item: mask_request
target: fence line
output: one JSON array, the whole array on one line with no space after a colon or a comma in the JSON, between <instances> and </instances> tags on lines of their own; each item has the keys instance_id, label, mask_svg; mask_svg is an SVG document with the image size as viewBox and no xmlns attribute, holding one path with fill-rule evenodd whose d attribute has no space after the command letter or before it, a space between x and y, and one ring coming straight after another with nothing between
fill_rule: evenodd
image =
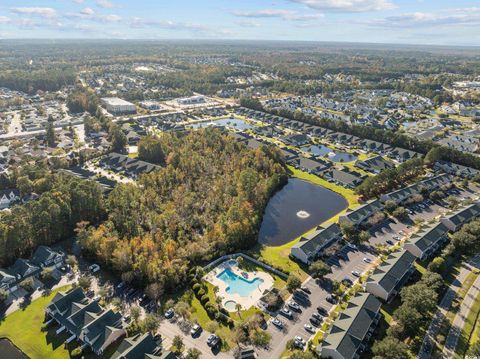
<instances>
[{"instance_id":1,"label":"fence line","mask_svg":"<svg viewBox=\"0 0 480 359\"><path fill-rule=\"evenodd\" d=\"M228 259L235 259L240 256L247 260L252 262L265 269L272 272L280 277L285 280L288 278L288 275L272 267L267 264L260 261L243 253L236 253L234 254L226 255L218 258L212 262L203 267L204 271L206 272L210 270L211 268L224 261Z\"/></svg>"}]
</instances>

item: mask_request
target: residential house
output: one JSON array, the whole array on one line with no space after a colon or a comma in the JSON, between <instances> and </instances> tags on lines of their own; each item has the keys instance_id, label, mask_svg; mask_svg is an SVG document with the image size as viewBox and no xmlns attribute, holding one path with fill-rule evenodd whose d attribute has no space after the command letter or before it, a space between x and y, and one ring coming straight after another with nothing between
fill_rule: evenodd
<instances>
[{"instance_id":1,"label":"residential house","mask_svg":"<svg viewBox=\"0 0 480 359\"><path fill-rule=\"evenodd\" d=\"M46 308L46 314L50 321L54 321L58 323L60 327L56 332L56 335L66 330L71 335L66 341L67 344L74 340L80 341L83 346L89 346L95 354L100 355L104 352L106 348L126 334L122 326L122 317L120 313L116 313L111 310L105 310L99 305L97 301L90 301L85 295L82 288L78 287L65 292L60 292L56 294L50 303Z\"/></svg>"},{"instance_id":2,"label":"residential house","mask_svg":"<svg viewBox=\"0 0 480 359\"><path fill-rule=\"evenodd\" d=\"M158 345L153 337L150 333L146 333L142 335L138 334L129 338L124 339L120 344L116 351L109 359L160 359L162 349Z\"/></svg>"},{"instance_id":3,"label":"residential house","mask_svg":"<svg viewBox=\"0 0 480 359\"><path fill-rule=\"evenodd\" d=\"M46 246L39 246L34 253L31 260L33 264L37 265L41 268L53 267L57 268L61 267L64 263L65 258L65 254L62 252L56 251Z\"/></svg>"},{"instance_id":4,"label":"residential house","mask_svg":"<svg viewBox=\"0 0 480 359\"><path fill-rule=\"evenodd\" d=\"M355 166L368 172L375 173L373 174L378 174L383 171L387 169L395 167L393 166L395 165L391 162L382 157L383 156L378 155L362 161L361 160L357 160L355 164Z\"/></svg>"},{"instance_id":5,"label":"residential house","mask_svg":"<svg viewBox=\"0 0 480 359\"><path fill-rule=\"evenodd\" d=\"M313 231L301 237L300 241L293 246L290 252L292 256L306 264L310 264L315 258L319 256L322 251L333 243L341 239L342 237L342 233L338 224L333 223L324 228L319 226Z\"/></svg>"},{"instance_id":6,"label":"residential house","mask_svg":"<svg viewBox=\"0 0 480 359\"><path fill-rule=\"evenodd\" d=\"M461 228L465 224L475 219L480 216L480 202L477 202L457 210L453 213L441 219L441 223L445 225L450 231L455 232Z\"/></svg>"},{"instance_id":7,"label":"residential house","mask_svg":"<svg viewBox=\"0 0 480 359\"><path fill-rule=\"evenodd\" d=\"M17 284L28 278L37 276L41 272L41 268L26 259L18 258L13 265L8 268L8 272L16 278Z\"/></svg>"},{"instance_id":8,"label":"residential house","mask_svg":"<svg viewBox=\"0 0 480 359\"><path fill-rule=\"evenodd\" d=\"M294 167L303 171L313 174L318 175L322 172L327 169L331 166L328 162L318 159L314 159L306 158L301 156L290 160L288 163Z\"/></svg>"},{"instance_id":9,"label":"residential house","mask_svg":"<svg viewBox=\"0 0 480 359\"><path fill-rule=\"evenodd\" d=\"M420 154L414 151L409 150L397 147L388 152L388 156L395 159L399 162L404 162L415 157L420 156Z\"/></svg>"},{"instance_id":10,"label":"residential house","mask_svg":"<svg viewBox=\"0 0 480 359\"><path fill-rule=\"evenodd\" d=\"M432 227L425 228L410 237L405 244L404 248L421 260L428 258L433 254L445 243L448 238L448 234L449 228L442 223L438 223Z\"/></svg>"},{"instance_id":11,"label":"residential house","mask_svg":"<svg viewBox=\"0 0 480 359\"><path fill-rule=\"evenodd\" d=\"M451 162L443 161L437 161L434 166L434 169L443 171L445 173L464 178L472 179L479 175L480 175L480 171L476 169L456 164Z\"/></svg>"},{"instance_id":12,"label":"residential house","mask_svg":"<svg viewBox=\"0 0 480 359\"><path fill-rule=\"evenodd\" d=\"M379 200L374 200L358 207L352 210L349 210L346 214L339 217L339 223L349 222L356 226L360 226L366 223L367 220L377 212L383 211L384 207L383 203Z\"/></svg>"},{"instance_id":13,"label":"residential house","mask_svg":"<svg viewBox=\"0 0 480 359\"><path fill-rule=\"evenodd\" d=\"M13 203L20 201L20 191L16 189L7 189L5 190L0 190L0 210L3 209L10 207Z\"/></svg>"},{"instance_id":14,"label":"residential house","mask_svg":"<svg viewBox=\"0 0 480 359\"><path fill-rule=\"evenodd\" d=\"M331 168L323 173L323 175L327 181L352 189L356 187L362 183L365 178L366 177L355 171L344 170L340 170L335 168Z\"/></svg>"},{"instance_id":15,"label":"residential house","mask_svg":"<svg viewBox=\"0 0 480 359\"><path fill-rule=\"evenodd\" d=\"M359 293L348 302L347 307L337 318L332 325L331 329L316 350L321 357L327 359L358 359L366 348L371 337L381 317L380 311L381 303L376 297L368 293Z\"/></svg>"},{"instance_id":16,"label":"residential house","mask_svg":"<svg viewBox=\"0 0 480 359\"><path fill-rule=\"evenodd\" d=\"M18 288L17 285L18 283L16 277L9 272L9 271L4 269L0 269L0 288L4 290L8 293L12 293L13 292Z\"/></svg>"},{"instance_id":17,"label":"residential house","mask_svg":"<svg viewBox=\"0 0 480 359\"><path fill-rule=\"evenodd\" d=\"M300 147L309 143L311 141L310 140L307 135L303 134L291 134L284 137L283 138L284 142L285 142L294 146L299 147ZM301 125L299 125L293 126L297 128Z\"/></svg>"},{"instance_id":18,"label":"residential house","mask_svg":"<svg viewBox=\"0 0 480 359\"><path fill-rule=\"evenodd\" d=\"M391 301L406 282L414 270L414 262L417 258L407 250L402 250L390 254L383 263L377 266L367 280L365 287L366 291L387 302Z\"/></svg>"}]
</instances>

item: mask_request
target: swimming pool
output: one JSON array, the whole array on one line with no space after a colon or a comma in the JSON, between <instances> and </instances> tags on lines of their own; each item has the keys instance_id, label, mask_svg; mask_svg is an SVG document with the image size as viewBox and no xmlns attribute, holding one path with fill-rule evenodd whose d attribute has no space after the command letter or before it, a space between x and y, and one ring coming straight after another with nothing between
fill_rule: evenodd
<instances>
[{"instance_id":1,"label":"swimming pool","mask_svg":"<svg viewBox=\"0 0 480 359\"><path fill-rule=\"evenodd\" d=\"M263 279L259 278L255 278L251 280L248 280L234 273L229 267L216 276L217 278L223 281L227 285L226 292L230 294L237 294L243 297L248 297L253 291L258 290L258 287L263 283Z\"/></svg>"}]
</instances>

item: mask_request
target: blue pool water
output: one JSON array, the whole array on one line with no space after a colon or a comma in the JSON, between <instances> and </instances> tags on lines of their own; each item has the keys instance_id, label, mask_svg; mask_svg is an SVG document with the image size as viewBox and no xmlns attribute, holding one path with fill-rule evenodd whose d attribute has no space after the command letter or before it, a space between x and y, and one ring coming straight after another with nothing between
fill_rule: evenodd
<instances>
[{"instance_id":1,"label":"blue pool water","mask_svg":"<svg viewBox=\"0 0 480 359\"><path fill-rule=\"evenodd\" d=\"M259 284L263 283L263 279L259 278L255 278L251 280L248 280L239 276L227 268L216 276L221 280L226 283L227 287L226 292L230 294L238 294L242 297L248 297L253 291L258 290Z\"/></svg>"},{"instance_id":2,"label":"blue pool water","mask_svg":"<svg viewBox=\"0 0 480 359\"><path fill-rule=\"evenodd\" d=\"M228 127L233 129L246 130L252 128L252 125L243 120L235 118L225 118L223 119L213 120L209 122L201 122L189 125L192 128L203 128L213 126L221 126Z\"/></svg>"}]
</instances>

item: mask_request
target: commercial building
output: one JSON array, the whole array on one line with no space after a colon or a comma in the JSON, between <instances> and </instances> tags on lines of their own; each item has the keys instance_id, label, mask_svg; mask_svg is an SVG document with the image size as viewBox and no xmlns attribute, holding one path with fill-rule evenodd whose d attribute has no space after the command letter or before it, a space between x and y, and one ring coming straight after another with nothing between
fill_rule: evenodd
<instances>
[{"instance_id":1,"label":"commercial building","mask_svg":"<svg viewBox=\"0 0 480 359\"><path fill-rule=\"evenodd\" d=\"M102 98L101 101L109 113L116 115L125 114L132 114L136 113L136 106L133 104L129 102L119 98L115 97L108 97L106 98Z\"/></svg>"}]
</instances>

